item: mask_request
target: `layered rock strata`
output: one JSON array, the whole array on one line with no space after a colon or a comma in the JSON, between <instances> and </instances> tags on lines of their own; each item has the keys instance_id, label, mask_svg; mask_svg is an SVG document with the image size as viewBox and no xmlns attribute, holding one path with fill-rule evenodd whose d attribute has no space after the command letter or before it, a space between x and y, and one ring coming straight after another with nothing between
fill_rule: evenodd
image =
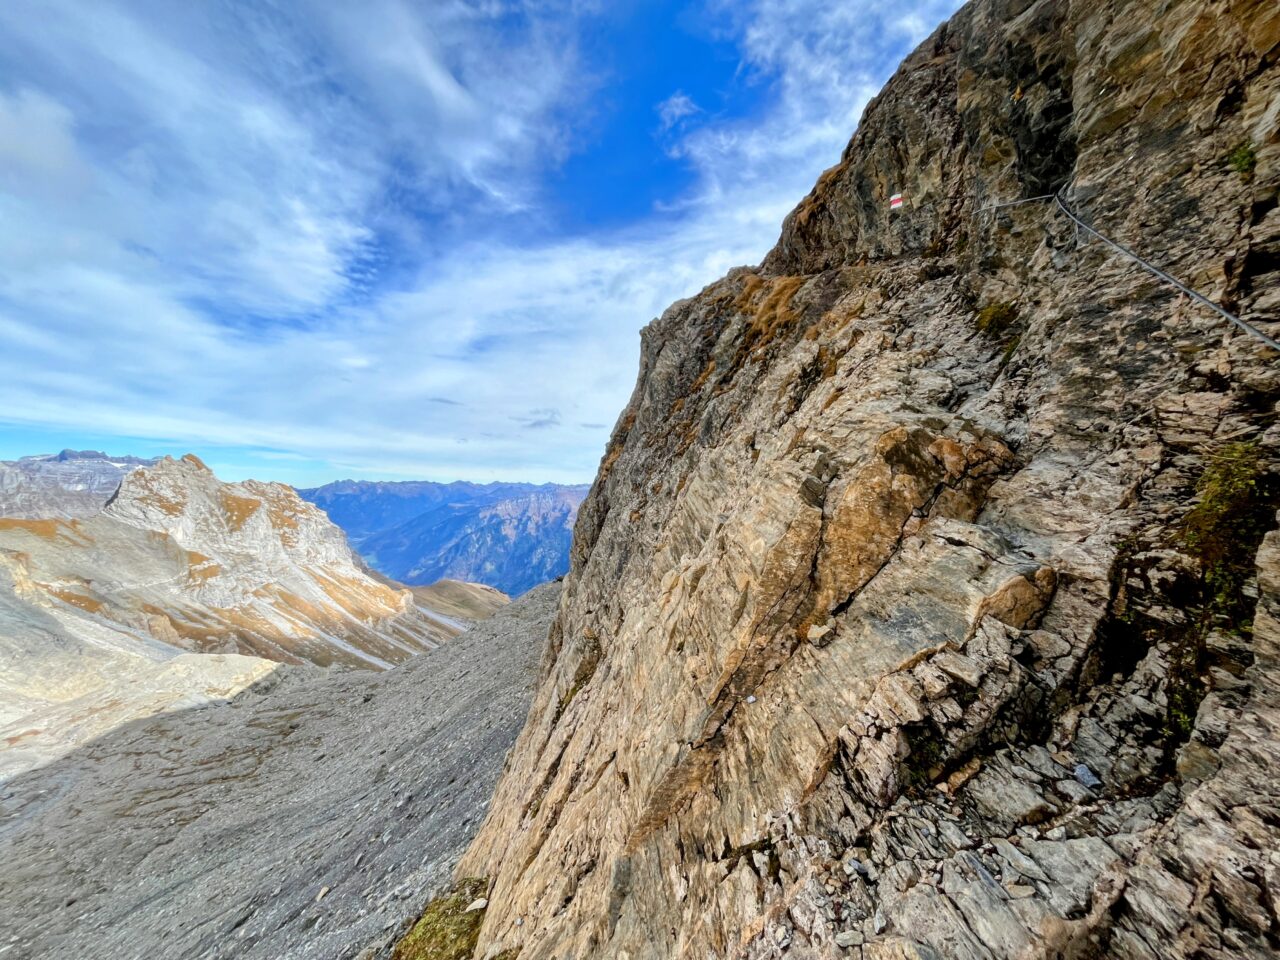
<instances>
[{"instance_id":1,"label":"layered rock strata","mask_svg":"<svg viewBox=\"0 0 1280 960\"><path fill-rule=\"evenodd\" d=\"M1280 328L1280 8L1265 0L974 0L915 52L869 109L843 157L787 219L779 242L760 267L735 270L645 329L639 379L577 522L572 564L528 723L459 876L489 879L477 958L518 950L521 960L709 958L1273 957L1280 946L1280 709L1275 678L1277 587L1275 526L1280 361L1272 352L1086 237L1045 203L987 208L1058 191L1090 222L1274 335Z\"/></svg>"},{"instance_id":2,"label":"layered rock strata","mask_svg":"<svg viewBox=\"0 0 1280 960\"><path fill-rule=\"evenodd\" d=\"M154 465L158 460L124 456L114 457L98 451L79 451L66 449L57 454L30 456L14 461L0 461L0 517L35 519L68 519L88 517L100 511L118 487L125 476L138 468Z\"/></svg>"}]
</instances>

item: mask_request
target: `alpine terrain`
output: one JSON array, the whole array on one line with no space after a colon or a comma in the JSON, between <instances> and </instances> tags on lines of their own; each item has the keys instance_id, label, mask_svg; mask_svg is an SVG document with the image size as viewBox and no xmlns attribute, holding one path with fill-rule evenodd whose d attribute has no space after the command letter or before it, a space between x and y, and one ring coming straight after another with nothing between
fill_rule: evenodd
<instances>
[{"instance_id":1,"label":"alpine terrain","mask_svg":"<svg viewBox=\"0 0 1280 960\"><path fill-rule=\"evenodd\" d=\"M44 703L79 695L25 687L39 677L99 676L115 650L190 650L392 668L326 673L287 663L229 700L130 722L0 788L0 956L430 960L1096 960L1260 960L1280 955L1280 300L1280 4L1263 0L972 0L917 49L869 106L840 160L786 218L774 249L670 308L642 332L639 376L573 527L569 572L435 650L428 615L363 572L319 511L275 486L219 484L195 461L168 461L128 475L102 514L80 521L4 521L4 565L28 625L5 662L30 665L8 689ZM308 490L388 573L413 568L418 535L458 545L450 495ZM479 548L454 555L486 563L521 524L489 502ZM537 513L538 531L567 523L559 505Z\"/></svg>"},{"instance_id":2,"label":"alpine terrain","mask_svg":"<svg viewBox=\"0 0 1280 960\"><path fill-rule=\"evenodd\" d=\"M364 559L375 569L405 584L427 584L446 578L487 584L513 596L564 574L568 570L570 541L574 522L588 487L548 484L464 483L338 481L318 488L299 490L300 496L325 510L346 532Z\"/></svg>"},{"instance_id":3,"label":"alpine terrain","mask_svg":"<svg viewBox=\"0 0 1280 960\"><path fill-rule=\"evenodd\" d=\"M387 956L426 898L441 888L478 825L504 760L525 716L559 586L550 583L533 591L450 642L386 671L320 671L286 664L234 697L127 723L57 760L0 786L0 958L143 958L267 960Z\"/></svg>"},{"instance_id":4,"label":"alpine terrain","mask_svg":"<svg viewBox=\"0 0 1280 960\"><path fill-rule=\"evenodd\" d=\"M473 955L482 958L785 958L1276 957L1280 943L1280 533L1276 533L1280 353L1078 226L1073 214L1275 338L1280 331L1280 7L1273 0L974 0L919 48L869 107L843 156L787 218L778 244L759 267L736 269L644 330L640 376L576 526L573 557L533 705L481 831L456 876L478 879L488 901ZM430 943L432 910L415 944Z\"/></svg>"},{"instance_id":5,"label":"alpine terrain","mask_svg":"<svg viewBox=\"0 0 1280 960\"><path fill-rule=\"evenodd\" d=\"M90 516L100 511L117 488L125 475L140 467L153 465L158 461L129 456L113 457L101 452L64 449L59 454L30 456L14 461L0 461L0 516L36 519L67 519Z\"/></svg>"},{"instance_id":6,"label":"alpine terrain","mask_svg":"<svg viewBox=\"0 0 1280 960\"><path fill-rule=\"evenodd\" d=\"M266 676L280 663L384 669L452 638L504 600L486 588L457 583L452 592L483 600L476 612L461 616L459 602L438 613L430 600L367 575L339 529L285 485L254 482L222 483L193 455L178 460L168 458L125 474L104 509L84 519L0 519L0 743L0 777L39 763L130 718L212 697L226 697Z\"/></svg>"}]
</instances>

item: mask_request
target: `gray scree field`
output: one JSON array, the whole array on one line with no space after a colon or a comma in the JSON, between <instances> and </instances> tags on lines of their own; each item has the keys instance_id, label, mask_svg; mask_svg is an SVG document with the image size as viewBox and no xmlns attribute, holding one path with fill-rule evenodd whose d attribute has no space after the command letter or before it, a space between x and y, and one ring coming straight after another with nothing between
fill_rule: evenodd
<instances>
[{"instance_id":1,"label":"gray scree field","mask_svg":"<svg viewBox=\"0 0 1280 960\"><path fill-rule=\"evenodd\" d=\"M525 719L538 661L559 594L558 583L538 588L451 643L382 674L286 667L232 701L133 722L51 764L0 786L0 957L92 960L229 958L332 960L387 956L399 933L450 875L457 858L478 827L506 755Z\"/></svg>"}]
</instances>

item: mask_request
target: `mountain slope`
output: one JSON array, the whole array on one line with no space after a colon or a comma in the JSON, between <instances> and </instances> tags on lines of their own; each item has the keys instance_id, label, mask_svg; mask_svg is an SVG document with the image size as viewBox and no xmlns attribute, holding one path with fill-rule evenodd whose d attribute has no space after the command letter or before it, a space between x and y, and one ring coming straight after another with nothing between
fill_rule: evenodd
<instances>
[{"instance_id":1,"label":"mountain slope","mask_svg":"<svg viewBox=\"0 0 1280 960\"><path fill-rule=\"evenodd\" d=\"M426 586L418 586L409 588L421 605L436 613L465 620L482 620L492 615L510 602L510 598L495 589L483 585L447 579L443 579Z\"/></svg>"},{"instance_id":2,"label":"mountain slope","mask_svg":"<svg viewBox=\"0 0 1280 960\"><path fill-rule=\"evenodd\" d=\"M127 474L140 467L153 465L158 461L128 456L112 457L100 452L65 450L58 454L24 457L16 461L0 461L0 517L36 519L68 519L91 516L101 510Z\"/></svg>"},{"instance_id":3,"label":"mountain slope","mask_svg":"<svg viewBox=\"0 0 1280 960\"><path fill-rule=\"evenodd\" d=\"M377 955L426 898L441 886L476 827L507 752L523 720L559 587L551 584L500 610L456 640L387 671L322 672L287 666L229 703L215 703L127 724L56 762L7 782L0 791L0 956L7 958L105 958L281 960L340 960Z\"/></svg>"},{"instance_id":4,"label":"mountain slope","mask_svg":"<svg viewBox=\"0 0 1280 960\"><path fill-rule=\"evenodd\" d=\"M553 485L342 481L298 493L326 511L348 534L366 561L375 569L405 584L429 584L444 577L484 583L514 596L536 585L561 576L567 569L572 526L588 487Z\"/></svg>"},{"instance_id":5,"label":"mountain slope","mask_svg":"<svg viewBox=\"0 0 1280 960\"><path fill-rule=\"evenodd\" d=\"M1072 210L1274 334L1280 276L1280 7L1265 0L975 0L917 50L868 109L844 156L791 215L761 268L735 270L645 329L639 380L577 521L572 562L531 713L459 877L489 878L476 957L791 958L1275 957L1280 744L1276 547L1277 464L1280 363L1268 348L1186 301L1041 202L984 210L1061 189Z\"/></svg>"},{"instance_id":6,"label":"mountain slope","mask_svg":"<svg viewBox=\"0 0 1280 960\"><path fill-rule=\"evenodd\" d=\"M3 767L9 772L46 757L129 718L187 702L186 697L226 696L270 671L274 662L383 669L456 636L466 625L454 617L419 607L411 593L366 576L342 534L323 514L280 484L222 483L197 459L190 456L130 472L104 510L84 520L0 519L0 700L0 737L4 738Z\"/></svg>"},{"instance_id":7,"label":"mountain slope","mask_svg":"<svg viewBox=\"0 0 1280 960\"><path fill-rule=\"evenodd\" d=\"M446 503L395 527L370 536L359 544L362 555L371 565L405 584L426 584L446 577L483 582L515 595L567 572L573 523L585 490L560 489L552 491L539 491L483 503Z\"/></svg>"}]
</instances>

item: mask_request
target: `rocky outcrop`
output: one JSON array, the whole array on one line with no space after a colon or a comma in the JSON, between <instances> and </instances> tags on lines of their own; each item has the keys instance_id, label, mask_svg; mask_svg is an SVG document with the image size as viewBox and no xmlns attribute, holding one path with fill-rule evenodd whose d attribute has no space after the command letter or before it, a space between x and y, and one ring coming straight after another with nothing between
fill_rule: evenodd
<instances>
[{"instance_id":1,"label":"rocky outcrop","mask_svg":"<svg viewBox=\"0 0 1280 960\"><path fill-rule=\"evenodd\" d=\"M127 474L141 467L154 465L158 460L127 456L113 457L98 451L78 451L67 449L57 454L25 457L15 461L0 461L0 517L35 519L71 519L91 516L101 510Z\"/></svg>"},{"instance_id":2,"label":"rocky outcrop","mask_svg":"<svg viewBox=\"0 0 1280 960\"><path fill-rule=\"evenodd\" d=\"M254 482L223 484L197 459L190 456L130 472L103 511L86 519L0 519L0 777L56 755L131 718L229 696L261 678L279 663L383 669L458 636L468 621L431 609L430 601L367 575L336 526L286 486ZM459 584L453 592L484 591Z\"/></svg>"},{"instance_id":3,"label":"rocky outcrop","mask_svg":"<svg viewBox=\"0 0 1280 960\"><path fill-rule=\"evenodd\" d=\"M64 957L172 960L345 960L382 956L425 901L440 889L478 825L506 754L523 721L536 677L536 663L560 588L548 584L510 605L450 643L387 671L322 672L287 665L231 701L132 722L46 766L0 785L0 955L10 960Z\"/></svg>"},{"instance_id":4,"label":"rocky outcrop","mask_svg":"<svg viewBox=\"0 0 1280 960\"><path fill-rule=\"evenodd\" d=\"M1179 297L1042 203L987 209L1057 190L1091 222L1275 335L1280 271L1280 8L1263 0L975 0L913 54L869 109L843 157L787 219L778 245L759 268L738 270L670 310L644 331L640 377L576 524L573 560L532 708L484 827L457 874L489 880L476 957L519 951L520 960L699 957L1271 957L1280 948L1275 650L1275 522L1280 362L1267 348Z\"/></svg>"}]
</instances>

